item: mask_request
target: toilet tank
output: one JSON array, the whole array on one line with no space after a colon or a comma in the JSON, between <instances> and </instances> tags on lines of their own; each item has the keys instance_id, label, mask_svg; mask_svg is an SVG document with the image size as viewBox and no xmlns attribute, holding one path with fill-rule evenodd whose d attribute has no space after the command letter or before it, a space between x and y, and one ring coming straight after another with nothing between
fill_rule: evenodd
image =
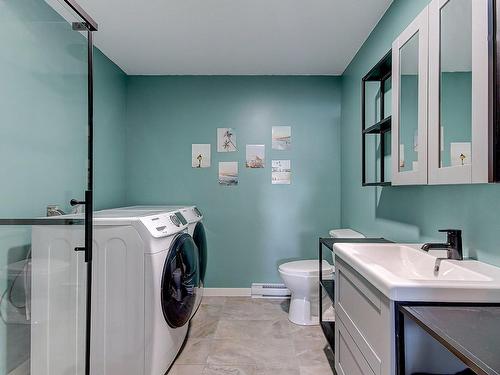
<instances>
[{"instance_id":1,"label":"toilet tank","mask_svg":"<svg viewBox=\"0 0 500 375\"><path fill-rule=\"evenodd\" d=\"M329 233L330 237L335 238L364 238L366 237L362 234L354 230L350 229L333 229L329 231ZM330 251L332 258L330 263L335 264L334 259L334 255L333 251L331 253Z\"/></svg>"},{"instance_id":2,"label":"toilet tank","mask_svg":"<svg viewBox=\"0 0 500 375\"><path fill-rule=\"evenodd\" d=\"M335 238L364 238L366 237L362 234L358 232L351 229L333 229L329 231L329 233L330 237Z\"/></svg>"}]
</instances>

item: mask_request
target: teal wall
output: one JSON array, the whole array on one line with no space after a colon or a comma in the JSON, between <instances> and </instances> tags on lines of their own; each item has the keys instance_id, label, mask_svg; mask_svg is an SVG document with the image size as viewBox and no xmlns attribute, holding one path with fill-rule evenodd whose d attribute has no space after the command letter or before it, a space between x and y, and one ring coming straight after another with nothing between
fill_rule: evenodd
<instances>
[{"instance_id":1,"label":"teal wall","mask_svg":"<svg viewBox=\"0 0 500 375\"><path fill-rule=\"evenodd\" d=\"M340 79L333 77L279 77L275 76L231 77L129 77L127 109L127 200L129 204L188 204L195 203L205 212L209 249L207 283L208 287L249 287L251 282L275 282L280 280L276 269L280 263L292 259L317 257L317 238L340 224ZM217 127L234 127L236 131L239 151L235 153L216 153L216 131ZM272 125L290 125L292 129L292 151L271 151L271 129ZM212 167L208 169L191 169L191 143L210 143L212 147ZM291 159L292 185L271 185L271 165L272 159ZM219 161L239 161L239 185L234 187L220 186L217 181ZM245 144L266 144L266 169L245 169Z\"/></svg>"},{"instance_id":2,"label":"teal wall","mask_svg":"<svg viewBox=\"0 0 500 375\"><path fill-rule=\"evenodd\" d=\"M126 151L126 141L125 126L127 114L126 109L126 93L127 77L124 72L95 47L94 52L94 137L94 205L96 209L102 209L122 206L126 201L126 190L125 183L127 167L125 163Z\"/></svg>"},{"instance_id":3,"label":"teal wall","mask_svg":"<svg viewBox=\"0 0 500 375\"><path fill-rule=\"evenodd\" d=\"M464 245L469 255L489 263L500 265L500 252L498 248L498 235L500 228L498 217L500 210L500 186L496 184L443 186L389 187L383 188L361 187L361 170L360 149L361 145L360 126L361 78L391 47L392 42L420 11L428 4L429 0L395 0L342 76L342 123L341 127L342 151L342 225L359 230L368 235L380 235L397 241L412 242L444 239L444 235L438 234L437 230L441 228L456 227L464 230Z\"/></svg>"},{"instance_id":4,"label":"teal wall","mask_svg":"<svg viewBox=\"0 0 500 375\"><path fill-rule=\"evenodd\" d=\"M82 198L86 187L87 126L87 55L86 38L71 29L71 25L54 12L43 0L0 0L0 43L2 50L0 57L0 173L2 180L0 187L0 218L11 218L44 216L47 204L56 204L68 211L70 198ZM126 75L100 52L95 50L95 207L100 208L123 204L125 200L124 175L125 137L124 133L126 82ZM29 354L29 324L14 319L15 314L7 313L8 299L3 298L0 308L2 312L0 323L0 374L6 374L27 359ZM13 283L15 273L7 273L7 265L25 258L30 246L31 233L29 227L5 227L0 227L0 295ZM24 304L21 276L16 282L14 293L17 303Z\"/></svg>"},{"instance_id":5,"label":"teal wall","mask_svg":"<svg viewBox=\"0 0 500 375\"><path fill-rule=\"evenodd\" d=\"M0 0L0 41L4 50L9 52L0 55L0 109L2 125L2 136L0 140L0 173L8 177L0 186L0 196L4 197L0 210L0 217L31 217L35 215L45 215L46 204L59 204L64 210L69 210L68 201L74 197L82 197L86 188L87 144L87 40L80 34L71 30L71 26L41 0ZM96 48L95 56L95 169L96 209L123 203L125 198L124 180L125 176L125 137L124 130L126 97L126 75Z\"/></svg>"}]
</instances>

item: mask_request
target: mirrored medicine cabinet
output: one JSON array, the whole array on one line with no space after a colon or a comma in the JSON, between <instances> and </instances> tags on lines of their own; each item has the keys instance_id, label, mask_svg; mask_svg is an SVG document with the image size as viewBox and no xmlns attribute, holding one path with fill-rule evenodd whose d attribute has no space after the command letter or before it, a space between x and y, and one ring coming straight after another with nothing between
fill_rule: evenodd
<instances>
[{"instance_id":1,"label":"mirrored medicine cabinet","mask_svg":"<svg viewBox=\"0 0 500 375\"><path fill-rule=\"evenodd\" d=\"M488 183L494 180L496 144L493 128L494 87L493 66L493 0L433 0L394 41L392 48L392 116L391 172L393 185Z\"/></svg>"}]
</instances>

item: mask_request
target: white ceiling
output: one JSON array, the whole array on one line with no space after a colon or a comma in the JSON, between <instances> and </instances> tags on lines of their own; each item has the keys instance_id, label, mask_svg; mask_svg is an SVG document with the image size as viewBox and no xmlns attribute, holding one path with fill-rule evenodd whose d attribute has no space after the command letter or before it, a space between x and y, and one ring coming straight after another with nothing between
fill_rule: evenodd
<instances>
[{"instance_id":1,"label":"white ceiling","mask_svg":"<svg viewBox=\"0 0 500 375\"><path fill-rule=\"evenodd\" d=\"M162 0L79 0L79 4L99 23L99 30L95 35L96 45L129 75L235 75L270 74L291 75L309 74L324 75L338 75L342 73L393 0Z\"/></svg>"}]
</instances>

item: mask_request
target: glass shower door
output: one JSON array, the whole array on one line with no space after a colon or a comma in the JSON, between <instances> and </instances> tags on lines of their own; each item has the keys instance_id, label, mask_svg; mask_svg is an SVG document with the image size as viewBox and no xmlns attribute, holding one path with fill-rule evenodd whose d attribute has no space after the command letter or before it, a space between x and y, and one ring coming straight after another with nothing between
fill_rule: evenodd
<instances>
[{"instance_id":1,"label":"glass shower door","mask_svg":"<svg viewBox=\"0 0 500 375\"><path fill-rule=\"evenodd\" d=\"M0 0L0 297L0 374L29 374L40 375L85 374L87 358L87 286L90 263L86 262L86 234L91 234L91 217L85 220L84 201L87 196L91 208L91 183L90 162L92 136L89 137L89 74L87 32L76 31L86 26L75 11L72 1L32 0Z\"/></svg>"}]
</instances>

